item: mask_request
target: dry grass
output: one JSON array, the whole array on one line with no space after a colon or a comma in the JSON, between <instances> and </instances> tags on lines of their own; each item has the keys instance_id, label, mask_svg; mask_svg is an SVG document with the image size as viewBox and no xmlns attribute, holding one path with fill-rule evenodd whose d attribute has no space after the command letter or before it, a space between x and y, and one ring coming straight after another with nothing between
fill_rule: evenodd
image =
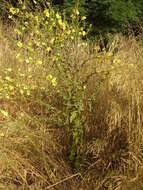
<instances>
[{"instance_id":1,"label":"dry grass","mask_svg":"<svg viewBox=\"0 0 143 190\"><path fill-rule=\"evenodd\" d=\"M139 45L134 38L128 39L122 38L120 41L119 51L115 57L115 61L107 65L111 68L110 76L103 85L97 98L97 104L93 110L95 115L93 115L91 123L93 140L89 146L87 153L94 161L89 167L88 172L92 182L88 182L91 184L91 189L107 189L116 190L129 189L134 190L143 188L143 128L143 71L142 69L143 65L143 49L142 45Z\"/></svg>"},{"instance_id":2,"label":"dry grass","mask_svg":"<svg viewBox=\"0 0 143 190\"><path fill-rule=\"evenodd\" d=\"M69 137L62 120L61 111L64 110L63 104L63 100L43 79L47 72L44 68L32 71L32 79L30 79L30 84L34 83L39 84L47 90L38 88L32 93L30 97L20 97L16 94L14 98L9 100L1 99L1 104L4 109L9 111L9 117L5 119L1 114L0 123L0 181L0 189L23 189L44 190L48 189L59 190L63 189L68 190L84 189L89 190L143 190L143 49L141 39L138 43L134 37L128 39L117 36L118 46L119 50L116 55L109 57L107 52L106 54L91 52L87 49L67 45L62 53L66 64L68 61L70 77L75 75L75 69L78 71L75 80L84 80L89 73L93 72L96 67L96 73L90 79L87 85L84 103L84 114L86 118L86 123L84 131L85 135L84 140L84 160L81 165L80 174L72 168L68 160L68 154L71 144L71 138ZM12 66L15 70L14 77L17 77L16 73L18 70L18 63L15 58L14 50L9 46L8 40L3 38L2 32L0 38L0 61L1 75L6 67ZM87 104L87 100L92 95L96 97L91 100L91 110ZM49 111L49 105L57 109ZM83 67L84 60L88 60L86 64ZM62 87L62 79L58 77ZM56 71L49 69L56 75ZM105 71L110 73L107 76Z\"/></svg>"}]
</instances>

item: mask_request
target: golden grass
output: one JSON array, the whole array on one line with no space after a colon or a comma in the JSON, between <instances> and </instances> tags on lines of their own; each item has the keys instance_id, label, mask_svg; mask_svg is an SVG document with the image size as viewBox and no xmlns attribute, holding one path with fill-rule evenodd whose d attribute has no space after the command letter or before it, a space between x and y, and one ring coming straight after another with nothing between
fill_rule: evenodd
<instances>
[{"instance_id":1,"label":"golden grass","mask_svg":"<svg viewBox=\"0 0 143 190\"><path fill-rule=\"evenodd\" d=\"M102 53L90 52L88 47L83 48L69 44L65 45L61 53L64 58L64 63L68 63L68 77L72 80L77 82L85 80L88 75L96 70L95 74L89 79L85 92L84 101L84 109L83 113L86 123L84 126L83 158L79 171L75 171L69 161L68 156L72 141L64 125L64 120L61 112L66 110L63 104L63 98L45 81L45 77L49 71L56 75L57 79L61 82L58 88L64 88L65 83L62 80L55 69L52 70L51 66L42 67L37 69L32 66L31 73L32 77L28 79L28 84L32 85L36 83L37 87L32 92L30 96L20 95L17 89L16 93L12 95L10 99L1 98L1 103L2 109L8 111L8 117L0 116L0 189L23 189L44 190L48 189L83 190L143 190L143 49L141 39L138 43L134 37L129 38L129 39L117 36L117 40L118 52L113 56L109 55L116 44L112 44L113 46L110 52ZM15 83L19 82L20 85L27 84L27 71L24 63L19 63L15 58L15 49L9 45L9 41L4 36L1 28L0 39L0 61L1 75L3 76L6 68L13 67L13 72L10 77L15 78ZM24 72L26 76L22 79L19 78L18 72ZM90 107L87 103L87 99L92 97ZM2 89L5 83L1 83ZM45 56L44 60L49 59ZM87 60L86 64L82 63ZM21 67L21 71L17 70ZM49 65L52 64L49 60Z\"/></svg>"},{"instance_id":2,"label":"golden grass","mask_svg":"<svg viewBox=\"0 0 143 190\"><path fill-rule=\"evenodd\" d=\"M95 184L94 188L97 189L141 189L143 188L142 180L143 178L143 128L142 130L143 122L143 76L143 72L142 68L143 64L143 49L142 45L139 45L134 38L128 39L122 38L119 45L119 51L115 57L113 63L108 64L108 69L110 66L111 71L107 80L103 85L97 98L97 104L94 109L95 114L92 118L91 125L93 122L92 130L92 134L94 130L93 140L89 146L87 153L96 159L89 167L89 172L91 169L93 175L90 175L92 181L91 185L91 189L93 188L93 184L95 180ZM97 176L97 181L94 174L95 172ZM104 177L101 177L101 172Z\"/></svg>"}]
</instances>

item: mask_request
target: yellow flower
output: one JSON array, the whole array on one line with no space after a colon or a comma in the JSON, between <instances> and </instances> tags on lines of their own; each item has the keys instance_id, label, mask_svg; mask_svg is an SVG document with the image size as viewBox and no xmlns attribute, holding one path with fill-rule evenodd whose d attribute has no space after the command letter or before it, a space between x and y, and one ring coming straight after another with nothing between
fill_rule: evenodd
<instances>
[{"instance_id":1,"label":"yellow flower","mask_svg":"<svg viewBox=\"0 0 143 190\"><path fill-rule=\"evenodd\" d=\"M6 95L6 99L10 99L9 95L7 93Z\"/></svg>"},{"instance_id":2,"label":"yellow flower","mask_svg":"<svg viewBox=\"0 0 143 190\"><path fill-rule=\"evenodd\" d=\"M12 13L14 15L16 13L16 9L13 7L10 8L10 13Z\"/></svg>"},{"instance_id":3,"label":"yellow flower","mask_svg":"<svg viewBox=\"0 0 143 190\"><path fill-rule=\"evenodd\" d=\"M85 36L86 34L86 32L84 31L82 31L82 35Z\"/></svg>"},{"instance_id":4,"label":"yellow flower","mask_svg":"<svg viewBox=\"0 0 143 190\"><path fill-rule=\"evenodd\" d=\"M26 8L25 4L24 6L23 4L22 10L25 10Z\"/></svg>"},{"instance_id":5,"label":"yellow flower","mask_svg":"<svg viewBox=\"0 0 143 190\"><path fill-rule=\"evenodd\" d=\"M21 0L19 0L19 3L22 4L24 2Z\"/></svg>"},{"instance_id":6,"label":"yellow flower","mask_svg":"<svg viewBox=\"0 0 143 190\"><path fill-rule=\"evenodd\" d=\"M133 64L129 64L130 69L131 68L134 68L136 66Z\"/></svg>"},{"instance_id":7,"label":"yellow flower","mask_svg":"<svg viewBox=\"0 0 143 190\"><path fill-rule=\"evenodd\" d=\"M53 78L51 74L49 74L46 78L46 80L51 80Z\"/></svg>"},{"instance_id":8,"label":"yellow flower","mask_svg":"<svg viewBox=\"0 0 143 190\"><path fill-rule=\"evenodd\" d=\"M9 91L10 89L11 91L15 88L14 87L10 85L9 87Z\"/></svg>"},{"instance_id":9,"label":"yellow flower","mask_svg":"<svg viewBox=\"0 0 143 190\"><path fill-rule=\"evenodd\" d=\"M20 53L19 52L16 56L17 60L20 56Z\"/></svg>"},{"instance_id":10,"label":"yellow flower","mask_svg":"<svg viewBox=\"0 0 143 190\"><path fill-rule=\"evenodd\" d=\"M17 46L20 48L22 48L23 45L22 44L19 40L17 43Z\"/></svg>"},{"instance_id":11,"label":"yellow flower","mask_svg":"<svg viewBox=\"0 0 143 190\"><path fill-rule=\"evenodd\" d=\"M24 92L21 88L20 90L20 94L23 95L24 93Z\"/></svg>"},{"instance_id":12,"label":"yellow flower","mask_svg":"<svg viewBox=\"0 0 143 190\"><path fill-rule=\"evenodd\" d=\"M7 71L10 72L13 70L10 68L8 68Z\"/></svg>"},{"instance_id":13,"label":"yellow flower","mask_svg":"<svg viewBox=\"0 0 143 190\"><path fill-rule=\"evenodd\" d=\"M51 44L53 44L55 40L53 37L50 41Z\"/></svg>"},{"instance_id":14,"label":"yellow flower","mask_svg":"<svg viewBox=\"0 0 143 190\"><path fill-rule=\"evenodd\" d=\"M46 10L44 12L47 18L49 18L50 14L49 16L49 12L50 11Z\"/></svg>"},{"instance_id":15,"label":"yellow flower","mask_svg":"<svg viewBox=\"0 0 143 190\"><path fill-rule=\"evenodd\" d=\"M0 137L4 137L6 135L3 133L4 132L0 133Z\"/></svg>"},{"instance_id":16,"label":"yellow flower","mask_svg":"<svg viewBox=\"0 0 143 190\"><path fill-rule=\"evenodd\" d=\"M16 29L14 30L16 34L17 33L18 35L22 35L21 34L20 30Z\"/></svg>"},{"instance_id":17,"label":"yellow flower","mask_svg":"<svg viewBox=\"0 0 143 190\"><path fill-rule=\"evenodd\" d=\"M49 52L51 51L51 47L47 47L46 49L48 53Z\"/></svg>"},{"instance_id":18,"label":"yellow flower","mask_svg":"<svg viewBox=\"0 0 143 190\"><path fill-rule=\"evenodd\" d=\"M12 79L8 76L5 77L5 78L7 81L12 82Z\"/></svg>"},{"instance_id":19,"label":"yellow flower","mask_svg":"<svg viewBox=\"0 0 143 190\"><path fill-rule=\"evenodd\" d=\"M67 29L66 28L66 24L64 22L63 24L62 27L63 25L63 30Z\"/></svg>"},{"instance_id":20,"label":"yellow flower","mask_svg":"<svg viewBox=\"0 0 143 190\"><path fill-rule=\"evenodd\" d=\"M33 0L34 4L36 4L38 3L34 0Z\"/></svg>"},{"instance_id":21,"label":"yellow flower","mask_svg":"<svg viewBox=\"0 0 143 190\"><path fill-rule=\"evenodd\" d=\"M62 20L60 19L58 19L58 22L61 27L63 24Z\"/></svg>"},{"instance_id":22,"label":"yellow flower","mask_svg":"<svg viewBox=\"0 0 143 190\"><path fill-rule=\"evenodd\" d=\"M25 20L24 24L27 28L28 26L28 22L26 21Z\"/></svg>"},{"instance_id":23,"label":"yellow flower","mask_svg":"<svg viewBox=\"0 0 143 190\"><path fill-rule=\"evenodd\" d=\"M55 77L54 77L51 82L52 82L52 84L54 87L57 86L57 81Z\"/></svg>"},{"instance_id":24,"label":"yellow flower","mask_svg":"<svg viewBox=\"0 0 143 190\"><path fill-rule=\"evenodd\" d=\"M43 44L41 45L46 46L46 43L44 42L41 43Z\"/></svg>"},{"instance_id":25,"label":"yellow flower","mask_svg":"<svg viewBox=\"0 0 143 190\"><path fill-rule=\"evenodd\" d=\"M24 117L24 113L21 112L20 115L22 117Z\"/></svg>"},{"instance_id":26,"label":"yellow flower","mask_svg":"<svg viewBox=\"0 0 143 190\"><path fill-rule=\"evenodd\" d=\"M12 15L9 15L8 18L11 19L12 17Z\"/></svg>"},{"instance_id":27,"label":"yellow flower","mask_svg":"<svg viewBox=\"0 0 143 190\"><path fill-rule=\"evenodd\" d=\"M28 57L25 61L27 64L31 62L29 60Z\"/></svg>"},{"instance_id":28,"label":"yellow flower","mask_svg":"<svg viewBox=\"0 0 143 190\"><path fill-rule=\"evenodd\" d=\"M27 90L26 92L28 97L29 95L30 97L30 90Z\"/></svg>"},{"instance_id":29,"label":"yellow flower","mask_svg":"<svg viewBox=\"0 0 143 190\"><path fill-rule=\"evenodd\" d=\"M112 57L113 55L113 53L112 52L108 52L107 55L108 57Z\"/></svg>"},{"instance_id":30,"label":"yellow flower","mask_svg":"<svg viewBox=\"0 0 143 190\"><path fill-rule=\"evenodd\" d=\"M0 110L0 112L4 115L2 116L8 117L8 112L3 110Z\"/></svg>"},{"instance_id":31,"label":"yellow flower","mask_svg":"<svg viewBox=\"0 0 143 190\"><path fill-rule=\"evenodd\" d=\"M16 9L16 13L18 14L19 13L19 9L17 7Z\"/></svg>"},{"instance_id":32,"label":"yellow flower","mask_svg":"<svg viewBox=\"0 0 143 190\"><path fill-rule=\"evenodd\" d=\"M38 23L38 16L35 16L35 19Z\"/></svg>"},{"instance_id":33,"label":"yellow flower","mask_svg":"<svg viewBox=\"0 0 143 190\"><path fill-rule=\"evenodd\" d=\"M75 29L72 29L72 32L75 33Z\"/></svg>"},{"instance_id":34,"label":"yellow flower","mask_svg":"<svg viewBox=\"0 0 143 190\"><path fill-rule=\"evenodd\" d=\"M67 35L70 35L72 33L70 32L72 31L68 30L66 31Z\"/></svg>"},{"instance_id":35,"label":"yellow flower","mask_svg":"<svg viewBox=\"0 0 143 190\"><path fill-rule=\"evenodd\" d=\"M22 28L23 31L26 29L23 25Z\"/></svg>"},{"instance_id":36,"label":"yellow flower","mask_svg":"<svg viewBox=\"0 0 143 190\"><path fill-rule=\"evenodd\" d=\"M113 62L114 64L118 64L122 62L121 61L120 59L114 59Z\"/></svg>"},{"instance_id":37,"label":"yellow flower","mask_svg":"<svg viewBox=\"0 0 143 190\"><path fill-rule=\"evenodd\" d=\"M88 44L87 42L83 42L82 44L85 48L86 46L87 48Z\"/></svg>"},{"instance_id":38,"label":"yellow flower","mask_svg":"<svg viewBox=\"0 0 143 190\"><path fill-rule=\"evenodd\" d=\"M79 13L78 9L75 9L75 14L78 15L79 15Z\"/></svg>"},{"instance_id":39,"label":"yellow flower","mask_svg":"<svg viewBox=\"0 0 143 190\"><path fill-rule=\"evenodd\" d=\"M56 17L57 19L61 19L61 16L57 13L56 12Z\"/></svg>"},{"instance_id":40,"label":"yellow flower","mask_svg":"<svg viewBox=\"0 0 143 190\"><path fill-rule=\"evenodd\" d=\"M81 17L82 22L84 20L86 20L86 16L85 16Z\"/></svg>"},{"instance_id":41,"label":"yellow flower","mask_svg":"<svg viewBox=\"0 0 143 190\"><path fill-rule=\"evenodd\" d=\"M83 87L84 91L86 88L85 84Z\"/></svg>"},{"instance_id":42,"label":"yellow flower","mask_svg":"<svg viewBox=\"0 0 143 190\"><path fill-rule=\"evenodd\" d=\"M38 60L37 63L37 65L42 65L42 61L40 60Z\"/></svg>"}]
</instances>

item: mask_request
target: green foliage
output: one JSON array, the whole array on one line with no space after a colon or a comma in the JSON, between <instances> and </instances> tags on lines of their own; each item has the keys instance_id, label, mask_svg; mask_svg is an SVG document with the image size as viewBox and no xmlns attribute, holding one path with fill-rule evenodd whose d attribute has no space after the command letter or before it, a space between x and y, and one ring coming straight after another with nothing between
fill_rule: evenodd
<instances>
[{"instance_id":1,"label":"green foliage","mask_svg":"<svg viewBox=\"0 0 143 190\"><path fill-rule=\"evenodd\" d=\"M143 10L142 12L143 3L141 0L139 1L130 0L130 1L121 0L117 1L113 0L86 0L88 1L83 0L79 0L78 3L80 14L86 15L88 19L87 20L87 24L89 27L89 24L93 24L93 28L92 31L95 32L102 33L107 32L111 32L124 31L128 25L133 25L134 23L138 23L142 18L143 20ZM55 7L60 7L60 10L64 11L69 15L75 3L75 1L69 1L65 0L61 2L63 3L52 2L57 6Z\"/></svg>"},{"instance_id":2,"label":"green foliage","mask_svg":"<svg viewBox=\"0 0 143 190\"><path fill-rule=\"evenodd\" d=\"M6 18L8 14L8 2L4 0L0 0L0 14L2 18Z\"/></svg>"},{"instance_id":3,"label":"green foliage","mask_svg":"<svg viewBox=\"0 0 143 190\"><path fill-rule=\"evenodd\" d=\"M143 1L141 0L136 1L134 0L128 0L130 1L122 0L117 0L119 1L111 0L70 0L72 1L67 0L63 0L57 1L53 0L47 1L43 0L33 1L25 0L27 1L23 1L30 7L31 11L35 11L37 4L44 11L45 8L47 8L51 1L55 10L63 13L67 15L67 20L71 21L71 16L70 18L71 13L75 7L78 7L79 12L81 16L86 16L87 18L85 26L87 29L91 23L93 26L91 34L98 33L119 32L123 32L127 30L127 27L131 26L134 30L138 28L139 22L140 24L143 19ZM8 13L8 5L9 3L7 1L1 0L0 3L1 14L5 17L7 17ZM10 2L17 8L19 0L15 1L11 0Z\"/></svg>"},{"instance_id":4,"label":"green foliage","mask_svg":"<svg viewBox=\"0 0 143 190\"><path fill-rule=\"evenodd\" d=\"M106 0L99 1L95 0L91 0L89 3L88 8L88 16L89 22L94 23L92 24L96 27L92 30L99 32L100 31L101 33L105 32L109 32L122 31L126 28L128 24L131 24L131 26L133 22L137 22L137 18L139 17L138 11L142 9L142 7L138 2L135 4L139 4L137 8L133 1L127 1L121 0L117 1L111 0L112 1Z\"/></svg>"}]
</instances>

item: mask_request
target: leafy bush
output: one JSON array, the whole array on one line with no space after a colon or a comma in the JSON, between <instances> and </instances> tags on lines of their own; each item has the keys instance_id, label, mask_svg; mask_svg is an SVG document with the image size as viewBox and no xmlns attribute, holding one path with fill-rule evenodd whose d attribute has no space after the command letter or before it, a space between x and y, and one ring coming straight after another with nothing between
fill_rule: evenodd
<instances>
[{"instance_id":1,"label":"leafy bush","mask_svg":"<svg viewBox=\"0 0 143 190\"><path fill-rule=\"evenodd\" d=\"M33 66L34 70L45 69L41 80L47 80L47 85L51 88L63 99L63 103L65 107L65 111L64 116L66 121L62 124L66 125L72 132L73 143L70 157L73 161L73 157L77 150L77 144L80 144L82 140L82 135L83 131L81 121L81 113L82 105L77 104L80 96L83 90L82 84L77 84L77 73L70 73L68 69L72 69L76 66L72 63L74 65L66 65L67 58L63 54L62 49L68 41L73 44L78 42L81 37L87 35L83 28L78 26L78 9L74 9L72 16L72 26L57 12L57 14L52 8L46 9L42 12L38 13L39 12L32 13L27 9L26 4L21 3L19 8L10 7L10 13L9 18L16 22L16 29L15 29L17 41L18 53L16 56L18 60L24 63L26 68L26 73L20 73L20 77L27 78L29 81L27 85L22 83L22 84L17 85L16 82L13 84L18 86L19 93L23 96L30 96L32 91L38 90L39 86L37 85L34 87L31 80L33 77L31 73ZM74 124L76 129L70 129L69 123L67 123L68 119L69 121L68 114L70 118L70 123L78 117L78 121ZM63 80L63 86L58 86L59 80ZM49 89L41 86L41 90L45 90L45 93ZM50 62L54 63L54 71L51 67L51 72L50 67L52 66ZM7 77L7 79L11 84L12 79ZM81 47L87 45L82 42ZM13 91L16 93L15 87L13 85ZM27 34L28 38L24 38L24 43L23 41L23 37L26 37ZM75 86L73 86L73 79L75 82ZM71 112L72 116L70 116L68 112ZM67 88L66 89L65 93L63 88ZM49 71L45 68L49 67ZM74 88L75 92L72 92Z\"/></svg>"}]
</instances>

